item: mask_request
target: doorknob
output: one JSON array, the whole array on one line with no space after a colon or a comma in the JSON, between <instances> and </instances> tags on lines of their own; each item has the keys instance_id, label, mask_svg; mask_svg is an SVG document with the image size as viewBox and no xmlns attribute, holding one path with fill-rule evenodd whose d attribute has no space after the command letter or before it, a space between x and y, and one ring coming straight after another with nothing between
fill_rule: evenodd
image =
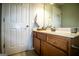
<instances>
[{"instance_id":1,"label":"doorknob","mask_svg":"<svg viewBox=\"0 0 79 59\"><path fill-rule=\"evenodd\" d=\"M26 25L26 27L24 29L26 30L29 26L30 25Z\"/></svg>"},{"instance_id":2,"label":"doorknob","mask_svg":"<svg viewBox=\"0 0 79 59\"><path fill-rule=\"evenodd\" d=\"M29 27L29 25L26 25L26 27Z\"/></svg>"}]
</instances>

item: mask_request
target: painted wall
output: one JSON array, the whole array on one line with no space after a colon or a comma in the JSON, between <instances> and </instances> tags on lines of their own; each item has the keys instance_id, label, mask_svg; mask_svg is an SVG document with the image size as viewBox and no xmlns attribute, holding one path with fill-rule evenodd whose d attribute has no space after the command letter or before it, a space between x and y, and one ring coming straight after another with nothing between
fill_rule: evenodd
<instances>
[{"instance_id":1,"label":"painted wall","mask_svg":"<svg viewBox=\"0 0 79 59\"><path fill-rule=\"evenodd\" d=\"M62 7L62 27L79 27L79 4L74 4L76 3L72 4L64 4Z\"/></svg>"}]
</instances>

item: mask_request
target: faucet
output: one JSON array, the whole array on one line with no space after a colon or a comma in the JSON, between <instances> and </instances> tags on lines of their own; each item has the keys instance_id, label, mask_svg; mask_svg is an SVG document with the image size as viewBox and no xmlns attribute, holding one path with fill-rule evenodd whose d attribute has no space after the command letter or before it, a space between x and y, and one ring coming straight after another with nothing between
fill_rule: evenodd
<instances>
[{"instance_id":1,"label":"faucet","mask_svg":"<svg viewBox=\"0 0 79 59\"><path fill-rule=\"evenodd\" d=\"M51 28L53 26L49 25L45 28Z\"/></svg>"}]
</instances>

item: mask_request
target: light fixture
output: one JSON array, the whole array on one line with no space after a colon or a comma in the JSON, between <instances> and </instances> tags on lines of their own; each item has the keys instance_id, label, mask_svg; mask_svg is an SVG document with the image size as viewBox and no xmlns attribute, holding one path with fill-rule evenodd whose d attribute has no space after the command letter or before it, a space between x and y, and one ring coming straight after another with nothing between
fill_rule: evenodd
<instances>
[{"instance_id":1,"label":"light fixture","mask_svg":"<svg viewBox=\"0 0 79 59\"><path fill-rule=\"evenodd\" d=\"M53 4L55 3L51 3L49 4Z\"/></svg>"}]
</instances>

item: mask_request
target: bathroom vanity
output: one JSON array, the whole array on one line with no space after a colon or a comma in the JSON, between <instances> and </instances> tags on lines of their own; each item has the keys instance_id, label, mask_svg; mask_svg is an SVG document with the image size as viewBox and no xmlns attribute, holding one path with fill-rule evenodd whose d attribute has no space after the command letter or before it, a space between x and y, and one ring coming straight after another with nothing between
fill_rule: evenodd
<instances>
[{"instance_id":1,"label":"bathroom vanity","mask_svg":"<svg viewBox=\"0 0 79 59\"><path fill-rule=\"evenodd\" d=\"M61 33L48 31L42 30L44 31L38 30L40 31L36 30L34 31L33 32L33 44L34 50L38 55L45 56L70 56L77 55L75 56L79 55L79 33Z\"/></svg>"}]
</instances>

